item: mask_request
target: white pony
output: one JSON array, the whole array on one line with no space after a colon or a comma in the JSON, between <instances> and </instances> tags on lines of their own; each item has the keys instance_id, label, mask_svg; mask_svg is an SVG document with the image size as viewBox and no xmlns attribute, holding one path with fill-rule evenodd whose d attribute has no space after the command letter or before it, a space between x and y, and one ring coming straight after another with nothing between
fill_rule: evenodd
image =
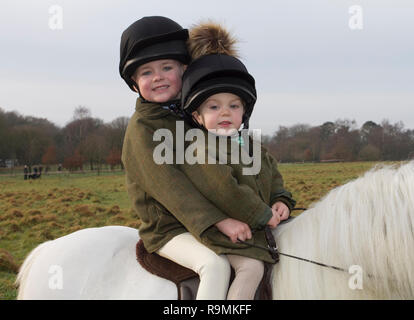
<instances>
[{"instance_id":1,"label":"white pony","mask_svg":"<svg viewBox=\"0 0 414 320\"><path fill-rule=\"evenodd\" d=\"M273 272L273 299L414 299L414 161L399 167L387 167L371 170L361 177L331 191L324 198L291 222L276 228L274 233L281 252L287 254L342 268L346 271L336 270L282 255ZM177 299L176 284L146 272L136 261L135 246L140 236L136 229L118 226L107 227L84 229L38 246L31 252L22 265L16 281L19 286L18 299Z\"/></svg>"}]
</instances>

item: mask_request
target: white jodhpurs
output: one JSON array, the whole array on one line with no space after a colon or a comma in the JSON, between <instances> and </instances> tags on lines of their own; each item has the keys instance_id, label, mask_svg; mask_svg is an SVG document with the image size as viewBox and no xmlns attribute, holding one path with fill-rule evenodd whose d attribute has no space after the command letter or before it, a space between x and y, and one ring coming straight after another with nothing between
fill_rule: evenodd
<instances>
[{"instance_id":1,"label":"white jodhpurs","mask_svg":"<svg viewBox=\"0 0 414 320\"><path fill-rule=\"evenodd\" d=\"M225 300L227 296L228 287L231 271L230 263L225 255L218 255L210 249L201 243L193 236L188 232L176 236L156 252L160 255L194 271L200 276L200 282L196 300Z\"/></svg>"}]
</instances>

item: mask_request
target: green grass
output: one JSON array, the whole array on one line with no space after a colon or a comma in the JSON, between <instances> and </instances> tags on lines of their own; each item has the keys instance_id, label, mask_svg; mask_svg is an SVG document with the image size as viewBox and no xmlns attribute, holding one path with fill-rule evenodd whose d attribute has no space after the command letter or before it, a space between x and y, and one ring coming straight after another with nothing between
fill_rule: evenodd
<instances>
[{"instance_id":1,"label":"green grass","mask_svg":"<svg viewBox=\"0 0 414 320\"><path fill-rule=\"evenodd\" d=\"M39 180L30 180L24 181L22 176L0 176L0 299L15 299L17 292L13 285L16 275L16 271L30 251L42 242L60 237L83 228L96 227L108 225L121 225L139 228L139 219L132 211L125 187L125 179L123 173L110 174L106 173L99 176L95 174L77 174L45 175ZM313 202L318 200L325 195L328 191L353 179L372 167L375 163L365 162L355 163L307 164L282 164L278 167L283 176L286 188L292 192L298 207L307 207Z\"/></svg>"},{"instance_id":2,"label":"green grass","mask_svg":"<svg viewBox=\"0 0 414 320\"><path fill-rule=\"evenodd\" d=\"M369 162L354 162L350 163L319 163L313 164L309 163L299 164L283 164L279 165L279 169L283 177L285 184L285 188L291 192L297 201L297 207L307 207L312 203L322 198L327 192L336 187L342 185L351 180L356 178L366 171L372 168L377 163Z\"/></svg>"},{"instance_id":3,"label":"green grass","mask_svg":"<svg viewBox=\"0 0 414 320\"><path fill-rule=\"evenodd\" d=\"M30 251L39 244L47 240L54 239L83 228L96 227L108 225L125 225L137 228L140 222L132 213L129 200L125 190L124 173L109 175L56 175L44 176L40 179L24 181L22 177L0 177L0 299L15 299L16 291L13 285L15 278L15 273L10 270L13 264L19 266ZM6 252L11 255L11 263L9 256L5 257Z\"/></svg>"}]
</instances>

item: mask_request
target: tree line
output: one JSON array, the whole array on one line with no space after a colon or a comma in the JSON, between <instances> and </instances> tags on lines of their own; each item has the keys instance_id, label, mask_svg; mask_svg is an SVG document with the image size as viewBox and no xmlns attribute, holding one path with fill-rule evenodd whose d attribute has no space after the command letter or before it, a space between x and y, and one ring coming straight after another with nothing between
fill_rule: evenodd
<instances>
[{"instance_id":1,"label":"tree line","mask_svg":"<svg viewBox=\"0 0 414 320\"><path fill-rule=\"evenodd\" d=\"M0 158L3 162L7 159L11 159L16 162L15 165L26 165L30 166L41 164L47 166L60 163L68 170L77 170L87 166L92 170L100 169L104 164L108 164L112 167L122 166L121 157L123 139L129 119L125 117L120 117L109 123L105 123L100 119L92 117L89 109L80 105L74 112L73 119L62 128L57 126L46 119L20 115L16 112L6 112L0 109Z\"/></svg>"},{"instance_id":2,"label":"tree line","mask_svg":"<svg viewBox=\"0 0 414 320\"><path fill-rule=\"evenodd\" d=\"M414 158L414 130L405 129L402 122L391 124L388 120L384 120L379 124L372 121L367 121L358 129L356 122L344 119L333 122L326 122L318 126L312 126L305 124L297 124L290 127L280 126L273 136L264 137L263 143L278 160L283 162L324 161L400 161Z\"/></svg>"},{"instance_id":3,"label":"tree line","mask_svg":"<svg viewBox=\"0 0 414 320\"><path fill-rule=\"evenodd\" d=\"M129 119L125 117L120 117L109 123L105 123L100 119L92 117L90 111L86 107L80 106L75 109L72 120L61 128L46 119L24 116L14 112L5 112L0 107L0 161L7 159L17 160L17 165L34 165L41 164L46 166L61 163L67 170L75 170L82 169L86 166L92 170L99 170L105 164L122 167L121 159L123 139ZM356 122L344 119L333 122L326 122L318 126L312 126L305 124L297 124L289 127L285 126L280 126L273 135L264 135L262 139L263 145L281 162L325 161L361 161L405 160L414 158L414 130L405 129L401 121L392 125L387 119L378 124L372 121L367 121L358 129Z\"/></svg>"}]
</instances>

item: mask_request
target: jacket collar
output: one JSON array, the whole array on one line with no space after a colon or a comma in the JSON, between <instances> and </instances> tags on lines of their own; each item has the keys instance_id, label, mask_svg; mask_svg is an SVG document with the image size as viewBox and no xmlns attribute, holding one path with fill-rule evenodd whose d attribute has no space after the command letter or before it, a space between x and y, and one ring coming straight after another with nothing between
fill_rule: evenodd
<instances>
[{"instance_id":1,"label":"jacket collar","mask_svg":"<svg viewBox=\"0 0 414 320\"><path fill-rule=\"evenodd\" d=\"M179 100L173 100L163 103L156 103L145 100L140 97L138 97L136 102L136 106L135 111L141 116L150 119L157 119L165 117L171 114L176 114L173 110L174 106L178 104Z\"/></svg>"}]
</instances>

